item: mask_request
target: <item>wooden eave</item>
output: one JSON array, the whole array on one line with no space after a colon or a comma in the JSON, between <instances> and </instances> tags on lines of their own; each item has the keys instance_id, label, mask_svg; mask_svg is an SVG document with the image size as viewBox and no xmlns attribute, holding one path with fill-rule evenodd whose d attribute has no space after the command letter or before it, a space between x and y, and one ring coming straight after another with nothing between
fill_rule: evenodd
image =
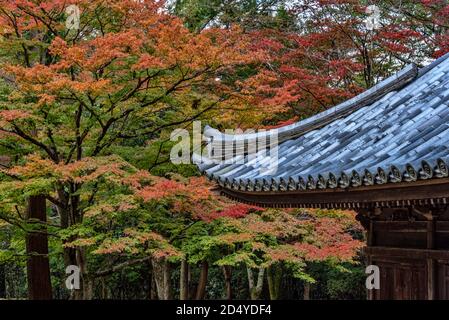
<instances>
[{"instance_id":1,"label":"wooden eave","mask_svg":"<svg viewBox=\"0 0 449 320\"><path fill-rule=\"evenodd\" d=\"M340 188L332 189L299 190L278 192L274 191L260 192L254 192L234 190L221 187L218 190L224 195L234 200L249 204L263 207L286 208L317 208L330 209L334 208L345 209L388 207L421 206L443 206L449 203L449 178L421 180L413 182L389 183L381 185L365 186L344 189Z\"/></svg>"}]
</instances>

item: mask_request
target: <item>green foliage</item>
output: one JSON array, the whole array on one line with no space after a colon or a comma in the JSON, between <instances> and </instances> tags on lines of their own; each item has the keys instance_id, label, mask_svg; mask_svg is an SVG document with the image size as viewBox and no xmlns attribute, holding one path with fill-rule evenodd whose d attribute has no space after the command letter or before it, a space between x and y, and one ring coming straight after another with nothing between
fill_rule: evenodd
<instances>
[{"instance_id":1,"label":"green foliage","mask_svg":"<svg viewBox=\"0 0 449 320\"><path fill-rule=\"evenodd\" d=\"M206 1L208 0L175 0L170 10L178 16L182 17L187 27L192 30L198 32L207 27L223 25L228 27L233 24L238 24L249 30L268 28L285 28L291 31L295 24L295 17L285 7L283 0L240 0L236 1L218 0Z\"/></svg>"},{"instance_id":2,"label":"green foliage","mask_svg":"<svg viewBox=\"0 0 449 320\"><path fill-rule=\"evenodd\" d=\"M336 299L340 300L349 299L358 299L362 300L366 298L366 293L365 282L366 276L360 263L356 264L351 264L345 263L339 264L327 263L313 263L308 265L308 271L315 280L312 287L312 296L316 299Z\"/></svg>"}]
</instances>

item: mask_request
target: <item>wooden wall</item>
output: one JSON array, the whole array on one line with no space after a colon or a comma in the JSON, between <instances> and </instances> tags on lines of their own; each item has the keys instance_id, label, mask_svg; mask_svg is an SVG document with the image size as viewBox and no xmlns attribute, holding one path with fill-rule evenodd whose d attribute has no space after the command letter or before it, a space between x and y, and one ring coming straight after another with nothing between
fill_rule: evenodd
<instances>
[{"instance_id":1,"label":"wooden wall","mask_svg":"<svg viewBox=\"0 0 449 320\"><path fill-rule=\"evenodd\" d=\"M445 207L412 207L408 208L379 208L359 212L359 219L367 231L368 246L365 250L368 264L378 265L380 272L380 290L369 290L368 295L369 299L389 299L408 300L427 299L431 300L438 299L449 299L449 209Z\"/></svg>"}]
</instances>

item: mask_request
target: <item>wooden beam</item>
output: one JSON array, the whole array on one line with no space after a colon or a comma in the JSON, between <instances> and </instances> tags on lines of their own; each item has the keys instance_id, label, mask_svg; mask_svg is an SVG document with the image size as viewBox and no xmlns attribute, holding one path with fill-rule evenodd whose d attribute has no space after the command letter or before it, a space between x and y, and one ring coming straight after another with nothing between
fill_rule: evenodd
<instances>
[{"instance_id":1,"label":"wooden beam","mask_svg":"<svg viewBox=\"0 0 449 320\"><path fill-rule=\"evenodd\" d=\"M45 225L46 221L46 201L44 196L30 196L28 203L27 217L29 222L33 227L32 231L28 232L26 238L27 268L28 295L30 300L48 300L52 298L52 290L50 276L50 271L48 253L48 242L47 229Z\"/></svg>"},{"instance_id":2,"label":"wooden beam","mask_svg":"<svg viewBox=\"0 0 449 320\"><path fill-rule=\"evenodd\" d=\"M262 192L257 192L241 191L224 188L220 189L223 194L233 199L248 203L266 207L299 207L322 208L340 208L351 209L377 207L408 207L413 205L428 206L436 206L449 204L449 178L440 179L422 180L412 183L401 183L395 184L391 183L366 187L340 189L342 188L319 190L276 191Z\"/></svg>"},{"instance_id":3,"label":"wooden beam","mask_svg":"<svg viewBox=\"0 0 449 320\"><path fill-rule=\"evenodd\" d=\"M405 259L426 259L445 260L449 260L449 250L440 250L418 249L403 248L381 247L367 247L363 249L365 253L373 256L380 257L407 258Z\"/></svg>"},{"instance_id":4,"label":"wooden beam","mask_svg":"<svg viewBox=\"0 0 449 320\"><path fill-rule=\"evenodd\" d=\"M417 233L422 233L427 232L427 221L412 221L414 222L406 221L390 221L380 220L378 221L373 221L374 227L374 232L379 231L397 232L401 232L408 233L406 232ZM427 248L430 249L432 248Z\"/></svg>"}]
</instances>

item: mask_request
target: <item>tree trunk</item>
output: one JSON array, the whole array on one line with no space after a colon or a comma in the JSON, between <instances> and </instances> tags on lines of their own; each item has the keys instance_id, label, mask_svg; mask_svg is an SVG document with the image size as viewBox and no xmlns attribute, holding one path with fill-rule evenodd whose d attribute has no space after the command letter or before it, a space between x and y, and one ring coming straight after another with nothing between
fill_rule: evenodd
<instances>
[{"instance_id":1,"label":"tree trunk","mask_svg":"<svg viewBox=\"0 0 449 320\"><path fill-rule=\"evenodd\" d=\"M258 270L257 283L254 282L254 278L252 269L248 267L247 269L248 277L249 288L251 300L258 300L260 297L262 291L263 285L265 268L259 268Z\"/></svg>"},{"instance_id":2,"label":"tree trunk","mask_svg":"<svg viewBox=\"0 0 449 320\"><path fill-rule=\"evenodd\" d=\"M6 279L5 266L4 264L0 264L0 299L6 299Z\"/></svg>"},{"instance_id":3,"label":"tree trunk","mask_svg":"<svg viewBox=\"0 0 449 320\"><path fill-rule=\"evenodd\" d=\"M68 200L68 196L62 187L59 187L57 193L58 191L58 197L59 201L67 207L58 206L56 207L57 211L60 217L61 224L61 228L65 229L69 227L73 224L73 219L70 215L70 210L67 208L69 202ZM63 251L64 261L65 267L72 265L76 265L76 252L75 248L63 247ZM75 240L74 238L64 239L63 244Z\"/></svg>"},{"instance_id":4,"label":"tree trunk","mask_svg":"<svg viewBox=\"0 0 449 320\"><path fill-rule=\"evenodd\" d=\"M223 270L225 281L226 295L226 299L228 300L232 300L232 293L231 274L231 267L229 266L223 266Z\"/></svg>"},{"instance_id":5,"label":"tree trunk","mask_svg":"<svg viewBox=\"0 0 449 320\"><path fill-rule=\"evenodd\" d=\"M169 262L165 259L153 259L152 262L153 267L153 271L157 292L159 300L168 300L172 299L171 285L170 268Z\"/></svg>"},{"instance_id":6,"label":"tree trunk","mask_svg":"<svg viewBox=\"0 0 449 320\"><path fill-rule=\"evenodd\" d=\"M196 300L203 300L205 297L206 291L206 287L208 275L208 263L207 261L203 261L201 271L198 285L196 295Z\"/></svg>"},{"instance_id":7,"label":"tree trunk","mask_svg":"<svg viewBox=\"0 0 449 320\"><path fill-rule=\"evenodd\" d=\"M151 300L157 300L157 295L154 277L154 271L153 269L151 260L150 259L148 263L149 271L148 275L149 277L148 279L149 283L148 294L148 298Z\"/></svg>"},{"instance_id":8,"label":"tree trunk","mask_svg":"<svg viewBox=\"0 0 449 320\"><path fill-rule=\"evenodd\" d=\"M93 298L93 294L94 280L88 276L83 280L83 300L92 300Z\"/></svg>"},{"instance_id":9,"label":"tree trunk","mask_svg":"<svg viewBox=\"0 0 449 320\"><path fill-rule=\"evenodd\" d=\"M188 270L187 272L188 276L189 292L189 300L194 300L196 297L197 285L194 280L193 282L192 279L192 269L190 264L187 265Z\"/></svg>"},{"instance_id":10,"label":"tree trunk","mask_svg":"<svg viewBox=\"0 0 449 320\"><path fill-rule=\"evenodd\" d=\"M76 265L80 268L81 282L81 290L76 290L75 299L78 300L91 300L93 297L93 279L91 279L87 266L86 257L84 249L78 248L76 250Z\"/></svg>"},{"instance_id":11,"label":"tree trunk","mask_svg":"<svg viewBox=\"0 0 449 320\"><path fill-rule=\"evenodd\" d=\"M156 283L155 279L154 270L151 275L150 292L150 299L152 300L156 300L158 299Z\"/></svg>"},{"instance_id":12,"label":"tree trunk","mask_svg":"<svg viewBox=\"0 0 449 320\"><path fill-rule=\"evenodd\" d=\"M103 300L108 300L109 298L109 290L104 277L102 277L101 280L101 296Z\"/></svg>"},{"instance_id":13,"label":"tree trunk","mask_svg":"<svg viewBox=\"0 0 449 320\"><path fill-rule=\"evenodd\" d=\"M48 300L52 298L52 291L50 275L50 271L48 253L48 238L46 224L46 201L44 196L31 196L28 201L27 221L33 226L33 230L27 233L26 237L27 271L28 294L29 300Z\"/></svg>"},{"instance_id":14,"label":"tree trunk","mask_svg":"<svg viewBox=\"0 0 449 320\"><path fill-rule=\"evenodd\" d=\"M180 279L180 300L188 300L189 296L189 292L188 265L187 261L184 258L181 262Z\"/></svg>"},{"instance_id":15,"label":"tree trunk","mask_svg":"<svg viewBox=\"0 0 449 320\"><path fill-rule=\"evenodd\" d=\"M311 288L310 283L306 282L304 284L304 296L303 294L304 300L310 300L310 294Z\"/></svg>"},{"instance_id":16,"label":"tree trunk","mask_svg":"<svg viewBox=\"0 0 449 320\"><path fill-rule=\"evenodd\" d=\"M271 300L275 300L279 299L280 286L282 278L282 270L281 266L277 265L273 265L268 268L267 269L267 275L268 285L270 297Z\"/></svg>"}]
</instances>

